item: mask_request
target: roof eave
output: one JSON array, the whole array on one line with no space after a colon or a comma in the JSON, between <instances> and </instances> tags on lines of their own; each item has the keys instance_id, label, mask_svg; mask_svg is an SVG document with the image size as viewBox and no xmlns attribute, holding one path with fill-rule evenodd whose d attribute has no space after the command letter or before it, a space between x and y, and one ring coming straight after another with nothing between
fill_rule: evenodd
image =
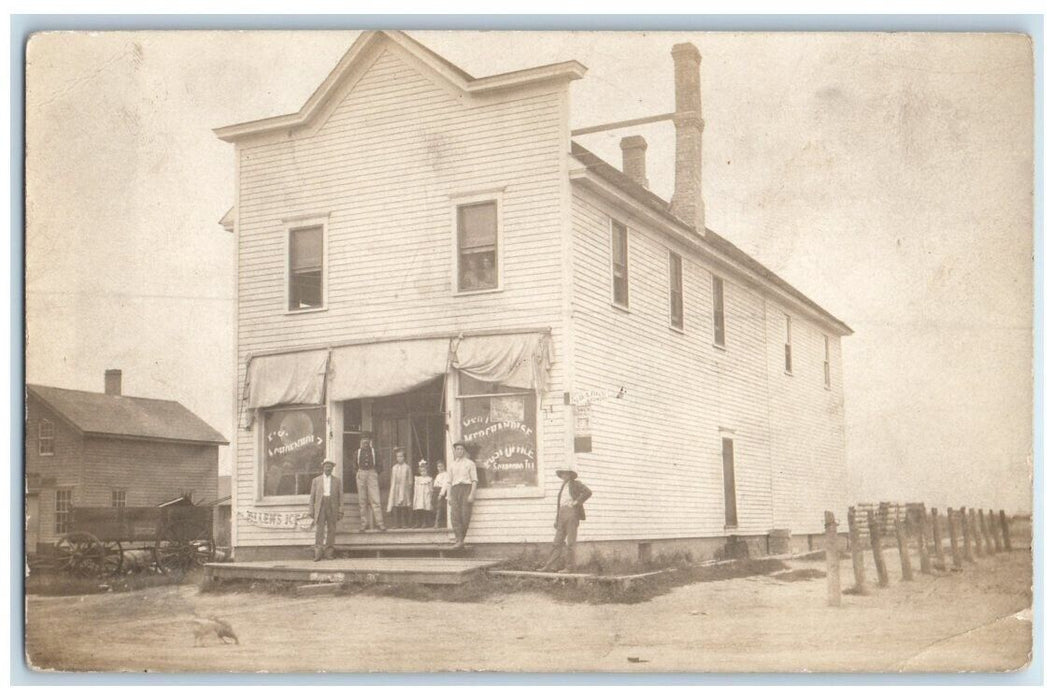
<instances>
[{"instance_id":1,"label":"roof eave","mask_svg":"<svg viewBox=\"0 0 1054 700\"><path fill-rule=\"evenodd\" d=\"M226 439L187 439L129 434L116 433L92 431L83 431L84 437L117 439L141 441L194 445L205 445L226 446L230 444Z\"/></svg>"}]
</instances>

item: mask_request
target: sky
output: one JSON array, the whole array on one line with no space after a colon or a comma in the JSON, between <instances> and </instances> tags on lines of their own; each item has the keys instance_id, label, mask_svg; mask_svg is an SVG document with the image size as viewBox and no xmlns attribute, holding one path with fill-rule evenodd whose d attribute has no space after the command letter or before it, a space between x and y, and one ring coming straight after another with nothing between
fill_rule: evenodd
<instances>
[{"instance_id":1,"label":"sky","mask_svg":"<svg viewBox=\"0 0 1054 700\"><path fill-rule=\"evenodd\" d=\"M941 507L961 505L1030 510L1032 473L1033 165L1032 47L1025 37L993 34L603 33L409 32L412 36L477 77L575 58L590 69L584 79L572 83L571 128L674 111L671 45L691 40L702 52L706 223L855 329L843 342L847 460L853 501L922 500ZM234 147L215 138L211 128L296 111L353 43L358 32L157 32L36 35L27 50L26 381L101 392L105 368L122 368L125 394L178 400L230 438L234 434L233 237L217 223L234 201ZM616 167L622 162L618 141L633 132L646 136L650 189L667 199L672 191L673 128L663 123L577 138ZM229 449L222 448L221 470L229 470Z\"/></svg>"}]
</instances>

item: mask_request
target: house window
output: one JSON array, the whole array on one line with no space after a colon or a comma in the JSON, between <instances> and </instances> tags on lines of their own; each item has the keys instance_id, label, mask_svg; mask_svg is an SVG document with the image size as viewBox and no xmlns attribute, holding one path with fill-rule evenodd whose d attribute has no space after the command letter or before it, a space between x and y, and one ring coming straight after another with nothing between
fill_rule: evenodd
<instances>
[{"instance_id":1,"label":"house window","mask_svg":"<svg viewBox=\"0 0 1054 700\"><path fill-rule=\"evenodd\" d=\"M487 201L457 206L458 292L468 292L498 289L498 201Z\"/></svg>"},{"instance_id":2,"label":"house window","mask_svg":"<svg viewBox=\"0 0 1054 700\"><path fill-rule=\"evenodd\" d=\"M50 456L54 455L54 423L43 418L38 424L38 453L42 456Z\"/></svg>"},{"instance_id":3,"label":"house window","mask_svg":"<svg viewBox=\"0 0 1054 700\"><path fill-rule=\"evenodd\" d=\"M670 322L672 326L679 329L683 329L683 300L682 261L681 256L671 251L669 255L670 308Z\"/></svg>"},{"instance_id":4,"label":"house window","mask_svg":"<svg viewBox=\"0 0 1054 700\"><path fill-rule=\"evenodd\" d=\"M785 326L786 330L785 335L784 353L785 357L785 372L789 374L793 372L792 357L792 346L791 344L792 338L791 317L785 313Z\"/></svg>"},{"instance_id":5,"label":"house window","mask_svg":"<svg viewBox=\"0 0 1054 700\"><path fill-rule=\"evenodd\" d=\"M723 472L725 504L725 527L736 527L738 522L736 499L734 445L732 438L722 438L722 450Z\"/></svg>"},{"instance_id":6,"label":"house window","mask_svg":"<svg viewBox=\"0 0 1054 700\"><path fill-rule=\"evenodd\" d=\"M70 531L70 527L72 514L72 489L61 489L56 491L55 512L55 534L66 534Z\"/></svg>"},{"instance_id":7,"label":"house window","mask_svg":"<svg viewBox=\"0 0 1054 700\"><path fill-rule=\"evenodd\" d=\"M628 289L628 239L626 226L612 219L611 226L613 303L623 307L628 307L629 300Z\"/></svg>"},{"instance_id":8,"label":"house window","mask_svg":"<svg viewBox=\"0 0 1054 700\"><path fill-rule=\"evenodd\" d=\"M263 432L262 495L266 497L274 496L309 495L312 478L322 473L321 463L325 455L325 409L321 406L272 409L264 412L262 427Z\"/></svg>"},{"instance_id":9,"label":"house window","mask_svg":"<svg viewBox=\"0 0 1054 700\"><path fill-rule=\"evenodd\" d=\"M122 508L126 506L127 502L126 496L127 494L126 489L113 489L111 492L111 507L118 508Z\"/></svg>"},{"instance_id":10,"label":"house window","mask_svg":"<svg viewBox=\"0 0 1054 700\"><path fill-rule=\"evenodd\" d=\"M824 347L824 359L823 363L824 381L824 386L829 389L831 385L830 364L830 345L828 335L823 335Z\"/></svg>"},{"instance_id":11,"label":"house window","mask_svg":"<svg viewBox=\"0 0 1054 700\"><path fill-rule=\"evenodd\" d=\"M725 323L724 304L723 279L714 275L712 279L713 311L714 339L714 344L723 347L725 344Z\"/></svg>"},{"instance_id":12,"label":"house window","mask_svg":"<svg viewBox=\"0 0 1054 700\"><path fill-rule=\"evenodd\" d=\"M480 488L495 487L520 487L537 485L536 430L536 394L532 390L479 381L459 372L458 397L460 409L460 438L465 443L470 457L476 463Z\"/></svg>"},{"instance_id":13,"label":"house window","mask_svg":"<svg viewBox=\"0 0 1054 700\"><path fill-rule=\"evenodd\" d=\"M322 308L323 304L323 227L320 225L307 227L290 229L289 234L289 307L291 311Z\"/></svg>"}]
</instances>

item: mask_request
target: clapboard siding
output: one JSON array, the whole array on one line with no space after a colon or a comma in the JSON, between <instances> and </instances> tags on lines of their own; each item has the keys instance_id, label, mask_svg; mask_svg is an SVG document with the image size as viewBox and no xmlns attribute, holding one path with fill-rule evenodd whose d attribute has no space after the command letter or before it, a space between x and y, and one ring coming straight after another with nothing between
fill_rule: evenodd
<instances>
[{"instance_id":1,"label":"clapboard siding","mask_svg":"<svg viewBox=\"0 0 1054 700\"><path fill-rule=\"evenodd\" d=\"M31 394L27 394L25 448L25 468L27 477L35 481L38 477L45 482L38 491L39 518L37 522L39 543L55 542L60 536L56 534L56 491L60 489L73 489L73 505L82 505L83 494L80 488L83 462L83 439L78 431L67 421L38 400ZM49 420L54 426L54 455L40 455L38 442L39 428L41 420Z\"/></svg>"},{"instance_id":2,"label":"clapboard siding","mask_svg":"<svg viewBox=\"0 0 1054 700\"><path fill-rule=\"evenodd\" d=\"M81 490L84 499L77 504L110 507L112 490L125 489L127 506L155 506L162 502L176 498L188 491L195 503L214 501L217 497L218 479L218 448L214 445L193 445L107 438L86 438L84 444L84 461L86 478Z\"/></svg>"},{"instance_id":3,"label":"clapboard siding","mask_svg":"<svg viewBox=\"0 0 1054 700\"><path fill-rule=\"evenodd\" d=\"M551 328L554 366L539 416L539 462L545 475L564 457L563 357L561 231L564 219L557 202L566 183L561 167L566 156L566 127L562 120L567 86L476 102L460 100L398 51L384 50L317 128L259 144L239 146L238 382L244 381L247 354L318 345L335 346L369 339L504 328ZM501 292L458 296L454 289L454 198L491 189L501 191ZM294 314L286 313L286 218L327 213L325 311ZM551 512L543 497L476 501L470 541L510 541L508 520L519 522L512 540L539 541L552 538ZM239 430L236 439L235 507L299 511L305 504L266 505L256 503L256 430ZM236 546L310 543L311 532L254 528L241 518L236 529ZM343 528L358 523L357 507L348 497ZM543 477L542 485L550 491L552 478Z\"/></svg>"}]
</instances>

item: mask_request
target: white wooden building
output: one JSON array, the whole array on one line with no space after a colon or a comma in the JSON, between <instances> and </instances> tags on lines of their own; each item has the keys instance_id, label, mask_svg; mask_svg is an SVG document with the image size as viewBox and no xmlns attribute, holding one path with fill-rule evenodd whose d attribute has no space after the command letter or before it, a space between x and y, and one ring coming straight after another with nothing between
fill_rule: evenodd
<instances>
[{"instance_id":1,"label":"white wooden building","mask_svg":"<svg viewBox=\"0 0 1054 700\"><path fill-rule=\"evenodd\" d=\"M327 454L345 477L345 538L361 537L351 458L362 432L371 432L383 465L396 445L408 449L411 461L449 459L453 441L471 442L482 480L467 541L480 547L550 541L561 467L573 467L594 492L581 538L595 543L722 544L730 534L761 544L774 528L800 534L820 532L824 508L839 511L848 503L840 343L850 328L704 225L701 192L701 117L698 51L688 43L674 47L670 78L677 88L675 190L671 203L646 190L643 140L626 138L621 171L571 141L569 85L587 70L573 61L475 79L401 32L364 32L298 113L216 129L218 137L236 146L237 201L223 223L237 236L236 335L240 426L234 439L232 540L237 558L264 558L314 541L296 522L307 506L307 486Z\"/></svg>"}]
</instances>

